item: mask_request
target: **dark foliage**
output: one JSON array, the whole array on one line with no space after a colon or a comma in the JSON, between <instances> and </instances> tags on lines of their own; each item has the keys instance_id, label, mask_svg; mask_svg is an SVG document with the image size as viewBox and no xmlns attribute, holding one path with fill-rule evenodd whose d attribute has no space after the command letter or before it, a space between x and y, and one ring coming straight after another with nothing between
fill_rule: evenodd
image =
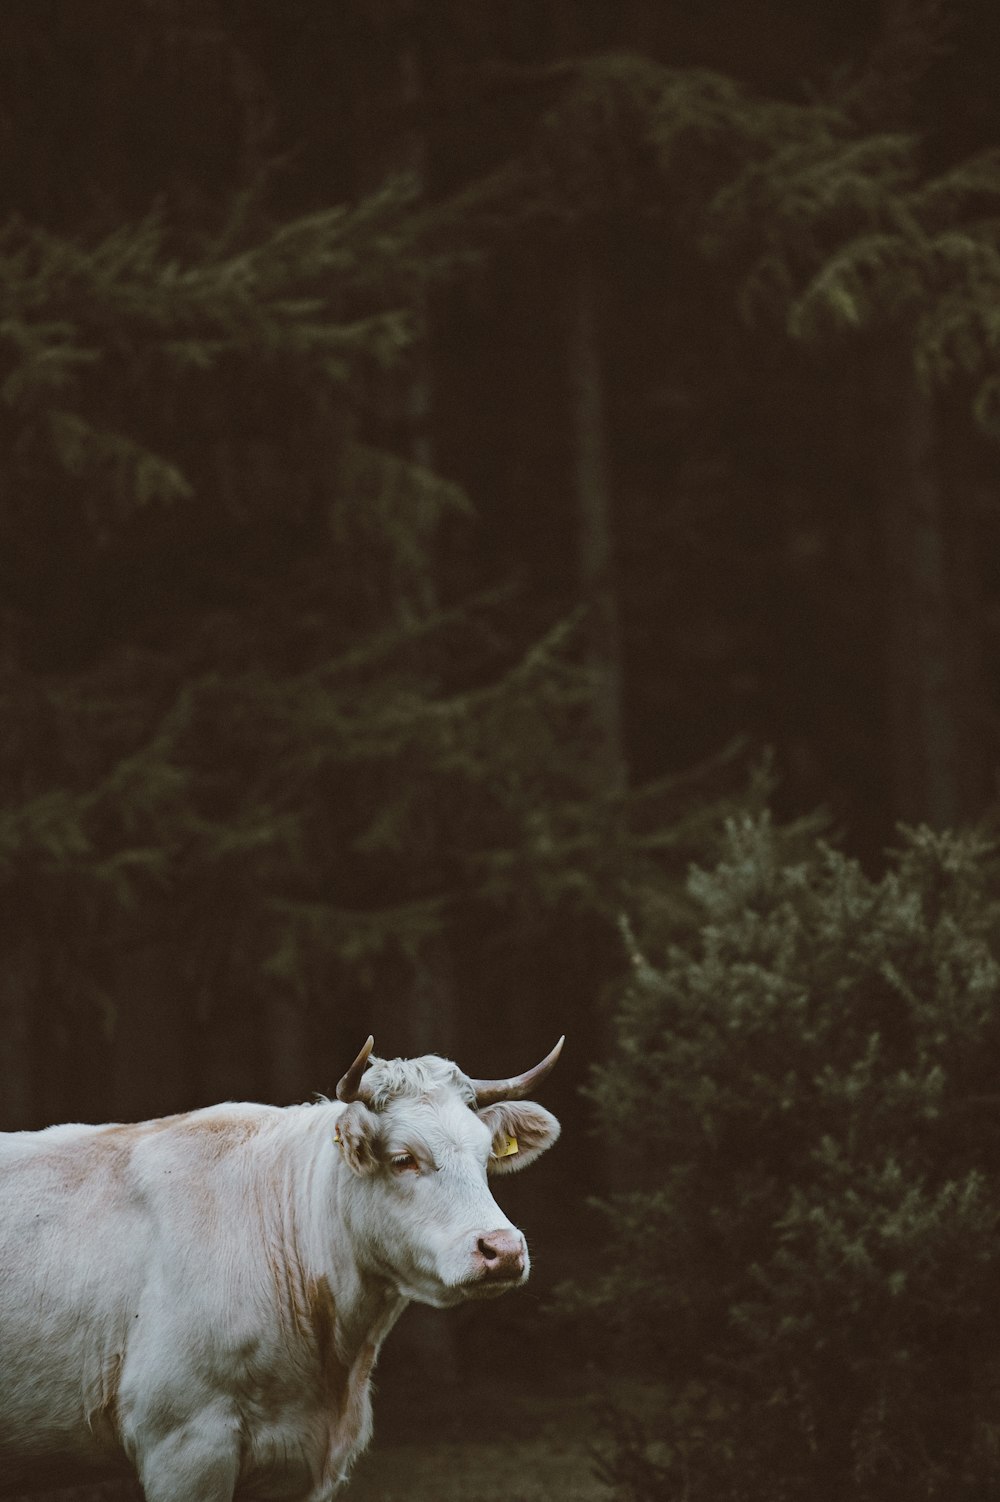
<instances>
[{"instance_id":1,"label":"dark foliage","mask_svg":"<svg viewBox=\"0 0 1000 1502\"><path fill-rule=\"evenodd\" d=\"M622 1165L623 1189L606 1205L614 1271L591 1294L592 1308L665 1386L661 1416L651 1428L617 1417L606 1472L626 1498L829 1499L979 1498L998 1481L996 1184L1000 1163L995 1082L1000 1061L1000 961L996 853L977 839L906 830L885 876L875 881L829 844L782 834L765 818L733 822L719 863L692 872L688 888L697 915L686 936L662 947L654 928L632 952L632 976L619 1001L615 1057L596 1072L593 1094L600 1127Z\"/></svg>"}]
</instances>

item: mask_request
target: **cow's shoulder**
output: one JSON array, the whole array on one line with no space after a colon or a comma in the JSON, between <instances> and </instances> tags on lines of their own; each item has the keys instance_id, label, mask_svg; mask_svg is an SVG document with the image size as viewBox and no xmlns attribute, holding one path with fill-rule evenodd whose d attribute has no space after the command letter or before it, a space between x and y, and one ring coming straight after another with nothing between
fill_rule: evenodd
<instances>
[{"instance_id":1,"label":"cow's shoulder","mask_svg":"<svg viewBox=\"0 0 1000 1502\"><path fill-rule=\"evenodd\" d=\"M202 1198L212 1194L228 1196L235 1192L238 1184L267 1174L269 1165L284 1152L294 1151L294 1141L287 1150L283 1145L287 1138L286 1109L246 1102L229 1102L181 1114L147 1121L126 1129L121 1139L127 1146L130 1157L130 1170L136 1183L149 1193L187 1188Z\"/></svg>"},{"instance_id":2,"label":"cow's shoulder","mask_svg":"<svg viewBox=\"0 0 1000 1502\"><path fill-rule=\"evenodd\" d=\"M226 1102L188 1112L142 1122L124 1130L130 1133L134 1142L150 1149L176 1150L218 1157L247 1144L262 1134L267 1135L282 1123L286 1113L283 1108L249 1102Z\"/></svg>"}]
</instances>

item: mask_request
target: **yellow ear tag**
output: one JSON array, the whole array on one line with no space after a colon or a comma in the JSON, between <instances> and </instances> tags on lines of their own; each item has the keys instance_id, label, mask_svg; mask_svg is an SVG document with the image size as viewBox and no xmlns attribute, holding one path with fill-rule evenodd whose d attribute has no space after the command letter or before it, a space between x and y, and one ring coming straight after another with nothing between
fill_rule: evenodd
<instances>
[{"instance_id":1,"label":"yellow ear tag","mask_svg":"<svg viewBox=\"0 0 1000 1502\"><path fill-rule=\"evenodd\" d=\"M512 1136L506 1136L503 1140L503 1145L496 1150L494 1156L497 1158L502 1158L514 1155L519 1152L519 1145L517 1139Z\"/></svg>"},{"instance_id":2,"label":"yellow ear tag","mask_svg":"<svg viewBox=\"0 0 1000 1502\"><path fill-rule=\"evenodd\" d=\"M333 1137L333 1142L337 1145L342 1147L343 1143L340 1134L339 1124L334 1128Z\"/></svg>"}]
</instances>

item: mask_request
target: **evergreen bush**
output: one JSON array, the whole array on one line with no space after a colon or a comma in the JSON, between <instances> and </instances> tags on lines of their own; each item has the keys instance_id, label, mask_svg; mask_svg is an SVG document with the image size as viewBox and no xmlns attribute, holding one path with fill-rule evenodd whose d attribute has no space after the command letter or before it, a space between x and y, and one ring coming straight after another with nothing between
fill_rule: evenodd
<instances>
[{"instance_id":1,"label":"evergreen bush","mask_svg":"<svg viewBox=\"0 0 1000 1502\"><path fill-rule=\"evenodd\" d=\"M619 999L615 1055L597 1072L593 1092L601 1132L622 1168L621 1190L606 1206L611 1242L607 1277L585 1294L616 1344L663 1384L659 1422L653 1427L619 1411L602 1469L622 1497L771 1502L796 1499L982 1499L1000 1484L1000 1347L997 1342L1000 1188L1000 947L994 851L980 837L907 830L879 880L825 841L778 830L765 816L731 821L721 859L689 876L694 917L685 936L658 947L654 921L639 946L628 931L633 972Z\"/></svg>"}]
</instances>

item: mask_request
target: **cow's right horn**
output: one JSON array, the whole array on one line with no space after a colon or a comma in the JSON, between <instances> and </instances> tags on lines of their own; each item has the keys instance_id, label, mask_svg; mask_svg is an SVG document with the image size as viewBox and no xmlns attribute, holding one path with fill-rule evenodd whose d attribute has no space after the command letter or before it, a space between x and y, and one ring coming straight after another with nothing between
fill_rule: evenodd
<instances>
[{"instance_id":1,"label":"cow's right horn","mask_svg":"<svg viewBox=\"0 0 1000 1502\"><path fill-rule=\"evenodd\" d=\"M346 1103L357 1101L365 1102L367 1098L361 1084L364 1071L374 1045L374 1038L370 1035L353 1063L336 1086L336 1095L339 1100Z\"/></svg>"},{"instance_id":2,"label":"cow's right horn","mask_svg":"<svg viewBox=\"0 0 1000 1502\"><path fill-rule=\"evenodd\" d=\"M541 1062L525 1073L508 1079L492 1080L470 1079L475 1092L477 1106L481 1107L505 1100L525 1099L533 1088L545 1078L554 1066L560 1054L565 1040L563 1035L552 1050Z\"/></svg>"}]
</instances>

